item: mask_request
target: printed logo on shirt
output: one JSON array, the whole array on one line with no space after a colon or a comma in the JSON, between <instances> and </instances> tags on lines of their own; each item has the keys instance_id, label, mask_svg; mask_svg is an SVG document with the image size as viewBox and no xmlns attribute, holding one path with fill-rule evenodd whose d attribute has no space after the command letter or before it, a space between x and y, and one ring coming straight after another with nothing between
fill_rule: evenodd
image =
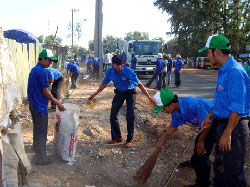
<instances>
[{"instance_id":1,"label":"printed logo on shirt","mask_svg":"<svg viewBox=\"0 0 250 187\"><path fill-rule=\"evenodd\" d=\"M191 123L196 124L197 123L197 119L195 119L191 121L193 122Z\"/></svg>"},{"instance_id":2,"label":"printed logo on shirt","mask_svg":"<svg viewBox=\"0 0 250 187\"><path fill-rule=\"evenodd\" d=\"M220 91L224 88L220 85L218 87L219 92Z\"/></svg>"}]
</instances>

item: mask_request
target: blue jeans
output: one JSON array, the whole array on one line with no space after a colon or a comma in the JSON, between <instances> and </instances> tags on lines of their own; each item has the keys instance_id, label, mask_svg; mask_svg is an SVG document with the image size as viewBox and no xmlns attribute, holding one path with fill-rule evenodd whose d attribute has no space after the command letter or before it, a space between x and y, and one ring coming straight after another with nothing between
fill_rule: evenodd
<instances>
[{"instance_id":1,"label":"blue jeans","mask_svg":"<svg viewBox=\"0 0 250 187\"><path fill-rule=\"evenodd\" d=\"M171 83L171 72L167 72L168 85L172 84Z\"/></svg>"}]
</instances>

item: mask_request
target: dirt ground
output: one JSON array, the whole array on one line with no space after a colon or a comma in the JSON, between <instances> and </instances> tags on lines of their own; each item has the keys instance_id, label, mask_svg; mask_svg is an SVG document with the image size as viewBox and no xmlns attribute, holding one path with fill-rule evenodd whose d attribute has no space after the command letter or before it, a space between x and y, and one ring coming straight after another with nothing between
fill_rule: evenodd
<instances>
[{"instance_id":1,"label":"dirt ground","mask_svg":"<svg viewBox=\"0 0 250 187\"><path fill-rule=\"evenodd\" d=\"M97 98L98 103L93 110L89 109L86 104L86 99L100 86L100 81L79 79L78 89L70 90L69 96L64 98L62 102L78 104L81 108L76 157L76 161L73 166L69 166L64 162L57 158L53 164L45 166L40 166L32 165L32 170L29 176L30 186L38 187L43 186L68 186L72 187L109 186L137 186L133 181L133 177L138 169L152 153L158 138L171 120L171 116L162 113L158 114L154 114L151 109L146 98L137 87L136 114L135 124L134 146L130 148L124 148L124 143L113 145L106 144L111 139L109 118L112 99L114 95L114 89L112 85L107 87ZM194 140L195 136L199 130L188 123L178 128L178 130L173 136L168 139L164 149L160 155L154 168L152 175L145 186L159 187L163 186L176 187L182 186L194 183L195 177L193 168L182 168L176 167L180 161L190 158L193 150ZM181 75L182 83L181 87L175 89L171 84L170 87L178 96L201 96L211 100L214 94L218 71L212 70L185 69ZM34 154L32 150L32 120L27 105L24 105L20 108L21 114L22 131L26 152L30 160ZM56 123L56 112L49 112L48 152L54 155L54 148L53 144L55 123ZM126 104L124 104L119 114L119 119L123 138L126 139ZM246 176L250 177L250 146L248 146L248 151L245 164ZM149 89L149 93L153 96L157 91L153 89ZM99 153L104 154L103 158L98 156ZM144 83L148 80L140 80Z\"/></svg>"}]
</instances>

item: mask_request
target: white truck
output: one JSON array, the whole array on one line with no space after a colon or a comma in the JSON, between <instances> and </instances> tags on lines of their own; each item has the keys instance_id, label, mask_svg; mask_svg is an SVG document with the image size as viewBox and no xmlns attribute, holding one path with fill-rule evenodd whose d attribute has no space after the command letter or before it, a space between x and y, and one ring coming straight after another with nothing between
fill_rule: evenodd
<instances>
[{"instance_id":1,"label":"white truck","mask_svg":"<svg viewBox=\"0 0 250 187\"><path fill-rule=\"evenodd\" d=\"M158 53L162 53L163 49L163 44L158 40L132 40L128 41L123 41L119 44L119 48L127 54L127 63L130 64L131 60L131 52L134 52L137 59L137 63L135 71L138 76L145 76L152 75L154 71L156 65L157 55Z\"/></svg>"}]
</instances>

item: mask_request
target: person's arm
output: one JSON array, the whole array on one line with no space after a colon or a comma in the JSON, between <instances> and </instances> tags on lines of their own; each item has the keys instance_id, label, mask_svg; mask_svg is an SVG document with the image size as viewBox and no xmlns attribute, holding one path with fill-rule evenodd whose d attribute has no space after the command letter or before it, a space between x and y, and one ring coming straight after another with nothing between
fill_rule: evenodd
<instances>
[{"instance_id":1,"label":"person's arm","mask_svg":"<svg viewBox=\"0 0 250 187\"><path fill-rule=\"evenodd\" d=\"M88 100L93 100L101 91L107 87L107 85L105 84L101 84L96 92L89 97Z\"/></svg>"},{"instance_id":2,"label":"person's arm","mask_svg":"<svg viewBox=\"0 0 250 187\"><path fill-rule=\"evenodd\" d=\"M210 128L212 121L212 117L214 116L213 111L212 109L211 112L207 114L206 118L202 121L201 126L202 129L209 128Z\"/></svg>"},{"instance_id":3,"label":"person's arm","mask_svg":"<svg viewBox=\"0 0 250 187\"><path fill-rule=\"evenodd\" d=\"M169 126L166 131L165 133L164 131L164 133L158 140L156 145L156 149L161 149L167 137L172 135L177 129L177 127L175 127Z\"/></svg>"},{"instance_id":4,"label":"person's arm","mask_svg":"<svg viewBox=\"0 0 250 187\"><path fill-rule=\"evenodd\" d=\"M199 156L204 155L206 152L206 150L204 146L204 140L208 133L211 127L210 125L210 127L203 129L199 137L196 147L197 152Z\"/></svg>"},{"instance_id":5,"label":"person's arm","mask_svg":"<svg viewBox=\"0 0 250 187\"><path fill-rule=\"evenodd\" d=\"M43 93L47 98L49 100L55 104L56 106L57 104L57 106L60 111L65 111L66 110L63 105L64 104L55 98L53 96L49 91L47 87L45 88L43 88Z\"/></svg>"},{"instance_id":6,"label":"person's arm","mask_svg":"<svg viewBox=\"0 0 250 187\"><path fill-rule=\"evenodd\" d=\"M219 147L220 151L224 152L223 153L231 151L231 136L232 132L235 128L237 125L241 115L237 113L233 112L231 112L229 118L227 126L224 131L222 136L221 137L219 141Z\"/></svg>"},{"instance_id":7,"label":"person's arm","mask_svg":"<svg viewBox=\"0 0 250 187\"><path fill-rule=\"evenodd\" d=\"M148 92L146 88L145 88L141 82L138 84L138 86L143 93L149 100L150 104L152 103L155 104L155 101L150 97Z\"/></svg>"},{"instance_id":8,"label":"person's arm","mask_svg":"<svg viewBox=\"0 0 250 187\"><path fill-rule=\"evenodd\" d=\"M48 80L49 84L53 83L55 81L51 80Z\"/></svg>"}]
</instances>

